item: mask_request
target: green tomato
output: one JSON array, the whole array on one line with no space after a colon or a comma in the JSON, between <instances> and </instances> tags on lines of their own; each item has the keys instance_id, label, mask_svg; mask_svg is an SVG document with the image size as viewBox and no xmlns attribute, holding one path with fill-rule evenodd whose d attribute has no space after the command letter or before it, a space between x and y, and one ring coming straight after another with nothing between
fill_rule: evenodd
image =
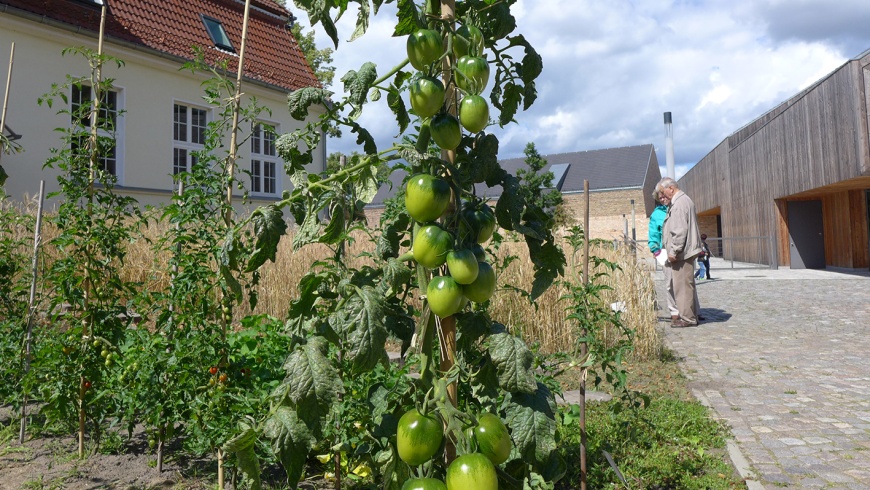
<instances>
[{"instance_id":1,"label":"green tomato","mask_svg":"<svg viewBox=\"0 0 870 490\"><path fill-rule=\"evenodd\" d=\"M461 236L464 240L468 238L479 244L484 243L489 240L494 232L496 224L495 216L491 209L487 204L484 203L478 206L468 205L463 209L462 218L460 222Z\"/></svg>"},{"instance_id":2,"label":"green tomato","mask_svg":"<svg viewBox=\"0 0 870 490\"><path fill-rule=\"evenodd\" d=\"M506 426L497 415L490 413L484 413L478 417L478 424L474 428L470 429L472 435L476 440L478 444L478 451L490 459L494 465L499 465L506 461L510 454L512 445L510 436Z\"/></svg>"},{"instance_id":3,"label":"green tomato","mask_svg":"<svg viewBox=\"0 0 870 490\"><path fill-rule=\"evenodd\" d=\"M477 278L470 284L463 286L463 294L470 300L476 303L483 303L491 298L495 291L496 287L496 276L494 271L488 263L484 262L479 262L479 272Z\"/></svg>"},{"instance_id":4,"label":"green tomato","mask_svg":"<svg viewBox=\"0 0 870 490\"><path fill-rule=\"evenodd\" d=\"M450 275L457 283L462 285L471 284L477 277L479 270L478 260L471 249L467 248L465 249L453 250L448 253L446 261Z\"/></svg>"},{"instance_id":5,"label":"green tomato","mask_svg":"<svg viewBox=\"0 0 870 490\"><path fill-rule=\"evenodd\" d=\"M415 261L419 264L431 269L437 268L445 263L447 254L452 248L453 240L451 234L435 224L421 227L414 238L412 248Z\"/></svg>"},{"instance_id":6,"label":"green tomato","mask_svg":"<svg viewBox=\"0 0 870 490\"><path fill-rule=\"evenodd\" d=\"M484 455L480 453L471 453L456 458L450 465L447 470L446 484L448 490L498 490L498 481L496 471L492 462Z\"/></svg>"},{"instance_id":7,"label":"green tomato","mask_svg":"<svg viewBox=\"0 0 870 490\"><path fill-rule=\"evenodd\" d=\"M442 481L432 478L412 478L414 479L407 480L402 487L401 490L447 490L446 486Z\"/></svg>"},{"instance_id":8,"label":"green tomato","mask_svg":"<svg viewBox=\"0 0 870 490\"><path fill-rule=\"evenodd\" d=\"M462 138L462 133L459 121L456 117L448 113L439 113L433 117L429 124L432 138L439 147L446 150L452 150L459 146Z\"/></svg>"},{"instance_id":9,"label":"green tomato","mask_svg":"<svg viewBox=\"0 0 870 490\"><path fill-rule=\"evenodd\" d=\"M463 287L458 284L451 276L435 276L429 281L427 289L427 301L433 313L443 318L449 317L459 311L463 297Z\"/></svg>"},{"instance_id":10,"label":"green tomato","mask_svg":"<svg viewBox=\"0 0 870 490\"><path fill-rule=\"evenodd\" d=\"M483 35L479 28L471 25L464 25L457 29L453 42L453 53L457 59L467 55L479 56L483 53L484 43Z\"/></svg>"},{"instance_id":11,"label":"green tomato","mask_svg":"<svg viewBox=\"0 0 870 490\"><path fill-rule=\"evenodd\" d=\"M474 243L471 247L471 249L478 261L479 262L486 262L486 253L483 247L479 244Z\"/></svg>"},{"instance_id":12,"label":"green tomato","mask_svg":"<svg viewBox=\"0 0 870 490\"><path fill-rule=\"evenodd\" d=\"M454 76L457 87L469 94L476 95L482 93L489 81L490 69L486 59L480 57L468 56L462 56L456 63L454 71Z\"/></svg>"},{"instance_id":13,"label":"green tomato","mask_svg":"<svg viewBox=\"0 0 870 490\"><path fill-rule=\"evenodd\" d=\"M442 215L449 205L451 194L450 186L444 179L428 174L418 174L411 177L406 183L405 206L408 213L413 219L419 222L427 222L435 220Z\"/></svg>"},{"instance_id":14,"label":"green tomato","mask_svg":"<svg viewBox=\"0 0 870 490\"><path fill-rule=\"evenodd\" d=\"M441 421L435 416L421 414L416 408L408 411L400 418L397 428L397 449L400 458L411 466L417 466L430 460L440 448L443 440L443 429Z\"/></svg>"},{"instance_id":15,"label":"green tomato","mask_svg":"<svg viewBox=\"0 0 870 490\"><path fill-rule=\"evenodd\" d=\"M460 104L459 115L460 123L464 128L472 133L477 133L483 130L489 124L489 106L485 99L479 95L469 95L464 98Z\"/></svg>"},{"instance_id":16,"label":"green tomato","mask_svg":"<svg viewBox=\"0 0 870 490\"><path fill-rule=\"evenodd\" d=\"M445 89L443 83L439 80L435 78L427 76L422 76L411 83L409 90L410 103L414 112L421 118L427 118L432 116L439 112L444 103L445 97Z\"/></svg>"},{"instance_id":17,"label":"green tomato","mask_svg":"<svg viewBox=\"0 0 870 490\"><path fill-rule=\"evenodd\" d=\"M406 46L408 58L412 66L416 69L421 71L426 69L428 65L438 60L443 55L443 42L439 32L431 29L420 29L411 34L407 39Z\"/></svg>"}]
</instances>

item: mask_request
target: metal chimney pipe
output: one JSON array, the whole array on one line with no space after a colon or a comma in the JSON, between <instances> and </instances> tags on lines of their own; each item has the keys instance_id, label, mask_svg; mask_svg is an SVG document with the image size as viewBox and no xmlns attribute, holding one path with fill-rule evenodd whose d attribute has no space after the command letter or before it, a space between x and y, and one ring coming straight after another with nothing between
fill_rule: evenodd
<instances>
[{"instance_id":1,"label":"metal chimney pipe","mask_svg":"<svg viewBox=\"0 0 870 490\"><path fill-rule=\"evenodd\" d=\"M675 175L674 152L673 138L672 119L671 112L664 112L664 119L666 143L666 165L667 177L674 179L676 179Z\"/></svg>"}]
</instances>

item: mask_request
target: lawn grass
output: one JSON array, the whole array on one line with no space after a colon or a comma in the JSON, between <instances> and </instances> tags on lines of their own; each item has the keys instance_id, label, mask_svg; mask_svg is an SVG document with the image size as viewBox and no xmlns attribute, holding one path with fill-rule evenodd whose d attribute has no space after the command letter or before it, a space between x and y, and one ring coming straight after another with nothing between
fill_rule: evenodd
<instances>
[{"instance_id":1,"label":"lawn grass","mask_svg":"<svg viewBox=\"0 0 870 490\"><path fill-rule=\"evenodd\" d=\"M609 402L595 402L587 404L587 489L658 489L691 490L744 489L745 484L731 465L725 447L729 432L727 427L712 418L711 412L692 397L679 367L679 361L665 350L661 359L648 361L633 361L626 366L630 389L649 396L650 404L636 410L626 408L617 395ZM580 489L580 429L576 420L578 406L561 408L559 449L568 464L568 474L557 484L556 489ZM575 385L574 373L559 378L564 387ZM611 456L613 466L606 460L605 451ZM608 391L608 386L600 386L600 390Z\"/></svg>"}]
</instances>

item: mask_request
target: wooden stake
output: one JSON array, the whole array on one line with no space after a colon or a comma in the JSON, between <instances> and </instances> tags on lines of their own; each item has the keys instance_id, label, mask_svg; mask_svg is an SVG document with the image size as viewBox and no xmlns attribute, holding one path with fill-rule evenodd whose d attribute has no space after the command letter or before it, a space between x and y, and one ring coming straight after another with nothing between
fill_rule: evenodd
<instances>
[{"instance_id":1,"label":"wooden stake","mask_svg":"<svg viewBox=\"0 0 870 490\"><path fill-rule=\"evenodd\" d=\"M5 124L10 92L14 55L15 47L14 41L11 45L10 59L9 61L8 72L4 95L4 100L2 108L0 112L0 134L5 130ZM0 148L0 160L2 160L3 150L4 149Z\"/></svg>"},{"instance_id":2,"label":"wooden stake","mask_svg":"<svg viewBox=\"0 0 870 490\"><path fill-rule=\"evenodd\" d=\"M38 270L38 254L41 241L41 231L44 197L45 180L41 180L40 184L36 226L34 233L33 257L31 271L32 275L29 299L29 313L27 321L27 328L25 342L25 363L24 374L28 373L30 368L30 363L32 336L33 319L36 313L35 302L36 289ZM22 411L20 424L19 443L23 445L26 428L27 398L26 390L22 394Z\"/></svg>"},{"instance_id":3,"label":"wooden stake","mask_svg":"<svg viewBox=\"0 0 870 490\"><path fill-rule=\"evenodd\" d=\"M580 455L580 478L581 490L586 490L587 486L587 442L586 419L586 372L584 369L580 384L580 416L579 421L581 434ZM585 216L584 217L584 247L583 270L583 284L588 286L589 278L589 254L590 248L589 244L590 236L589 230L590 210L589 181L584 179ZM585 359L588 353L588 347L585 342L581 344L581 359ZM586 333L585 329L581 332L581 336L586 337Z\"/></svg>"}]
</instances>

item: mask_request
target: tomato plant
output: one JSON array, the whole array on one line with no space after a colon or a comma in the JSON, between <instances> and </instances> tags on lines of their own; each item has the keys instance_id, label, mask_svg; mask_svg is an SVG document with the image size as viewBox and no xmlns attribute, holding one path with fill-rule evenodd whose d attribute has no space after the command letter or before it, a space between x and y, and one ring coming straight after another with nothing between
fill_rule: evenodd
<instances>
[{"instance_id":1,"label":"tomato plant","mask_svg":"<svg viewBox=\"0 0 870 490\"><path fill-rule=\"evenodd\" d=\"M448 252L452 249L453 243L453 239L450 233L446 231L437 224L422 226L414 238L412 249L414 260L421 265L430 269L437 268L446 262Z\"/></svg>"},{"instance_id":2,"label":"tomato plant","mask_svg":"<svg viewBox=\"0 0 870 490\"><path fill-rule=\"evenodd\" d=\"M489 106L485 99L479 95L472 94L463 98L460 104L459 117L462 126L467 130L473 133L477 133L486 128L489 123Z\"/></svg>"},{"instance_id":3,"label":"tomato plant","mask_svg":"<svg viewBox=\"0 0 870 490\"><path fill-rule=\"evenodd\" d=\"M483 34L480 29L472 25L465 24L457 29L453 41L453 52L456 58L459 59L466 55L475 56L480 56L484 48L484 43Z\"/></svg>"},{"instance_id":4,"label":"tomato plant","mask_svg":"<svg viewBox=\"0 0 870 490\"><path fill-rule=\"evenodd\" d=\"M498 485L497 474L492 462L487 457L480 453L472 453L457 457L449 466L447 470L446 485L448 490L498 490Z\"/></svg>"},{"instance_id":5,"label":"tomato plant","mask_svg":"<svg viewBox=\"0 0 870 490\"><path fill-rule=\"evenodd\" d=\"M451 276L435 276L429 282L427 290L427 300L432 311L437 315L441 317L448 317L459 311L462 302L463 292L463 287L458 284Z\"/></svg>"},{"instance_id":6,"label":"tomato plant","mask_svg":"<svg viewBox=\"0 0 870 490\"><path fill-rule=\"evenodd\" d=\"M460 285L470 284L477 278L479 270L478 259L470 248L463 248L465 249L452 250L448 253L446 261L450 275Z\"/></svg>"},{"instance_id":7,"label":"tomato plant","mask_svg":"<svg viewBox=\"0 0 870 490\"><path fill-rule=\"evenodd\" d=\"M487 262L479 262L478 267L479 271L477 276L473 282L467 285L463 286L463 293L468 299L476 303L483 303L490 299L495 291L497 283L495 271Z\"/></svg>"},{"instance_id":8,"label":"tomato plant","mask_svg":"<svg viewBox=\"0 0 870 490\"><path fill-rule=\"evenodd\" d=\"M411 83L409 90L409 97L412 108L417 115L421 118L428 118L438 113L441 109L445 99L445 89L443 83L439 80L433 77L427 76L421 76Z\"/></svg>"},{"instance_id":9,"label":"tomato plant","mask_svg":"<svg viewBox=\"0 0 870 490\"><path fill-rule=\"evenodd\" d=\"M472 436L478 444L478 451L491 460L494 465L499 465L507 460L510 455L512 446L510 435L507 428L500 418L496 415L491 413L483 413L477 417L477 425L470 429Z\"/></svg>"},{"instance_id":10,"label":"tomato plant","mask_svg":"<svg viewBox=\"0 0 870 490\"><path fill-rule=\"evenodd\" d=\"M446 150L452 150L459 146L462 136L459 120L451 114L442 112L432 117L429 124L432 138L439 147Z\"/></svg>"},{"instance_id":11,"label":"tomato plant","mask_svg":"<svg viewBox=\"0 0 870 490\"><path fill-rule=\"evenodd\" d=\"M418 70L424 70L431 64L440 58L443 53L442 38L438 31L430 29L420 29L408 36L406 46L408 58L412 66Z\"/></svg>"},{"instance_id":12,"label":"tomato plant","mask_svg":"<svg viewBox=\"0 0 870 490\"><path fill-rule=\"evenodd\" d=\"M433 221L441 216L449 205L451 194L449 184L441 178L427 174L418 174L411 177L406 184L404 201L407 212L414 220L421 222Z\"/></svg>"},{"instance_id":13,"label":"tomato plant","mask_svg":"<svg viewBox=\"0 0 870 490\"><path fill-rule=\"evenodd\" d=\"M415 408L407 412L399 419L396 438L399 457L411 466L417 466L430 460L440 448L443 440L442 422L437 418L430 415L423 415Z\"/></svg>"},{"instance_id":14,"label":"tomato plant","mask_svg":"<svg viewBox=\"0 0 870 490\"><path fill-rule=\"evenodd\" d=\"M413 478L405 482L401 488L401 490L447 490L446 486L442 481L432 478Z\"/></svg>"},{"instance_id":15,"label":"tomato plant","mask_svg":"<svg viewBox=\"0 0 870 490\"><path fill-rule=\"evenodd\" d=\"M455 70L455 80L456 86L465 92L470 95L478 95L484 91L489 81L490 71L489 66L485 58L466 55L458 59Z\"/></svg>"}]
</instances>

